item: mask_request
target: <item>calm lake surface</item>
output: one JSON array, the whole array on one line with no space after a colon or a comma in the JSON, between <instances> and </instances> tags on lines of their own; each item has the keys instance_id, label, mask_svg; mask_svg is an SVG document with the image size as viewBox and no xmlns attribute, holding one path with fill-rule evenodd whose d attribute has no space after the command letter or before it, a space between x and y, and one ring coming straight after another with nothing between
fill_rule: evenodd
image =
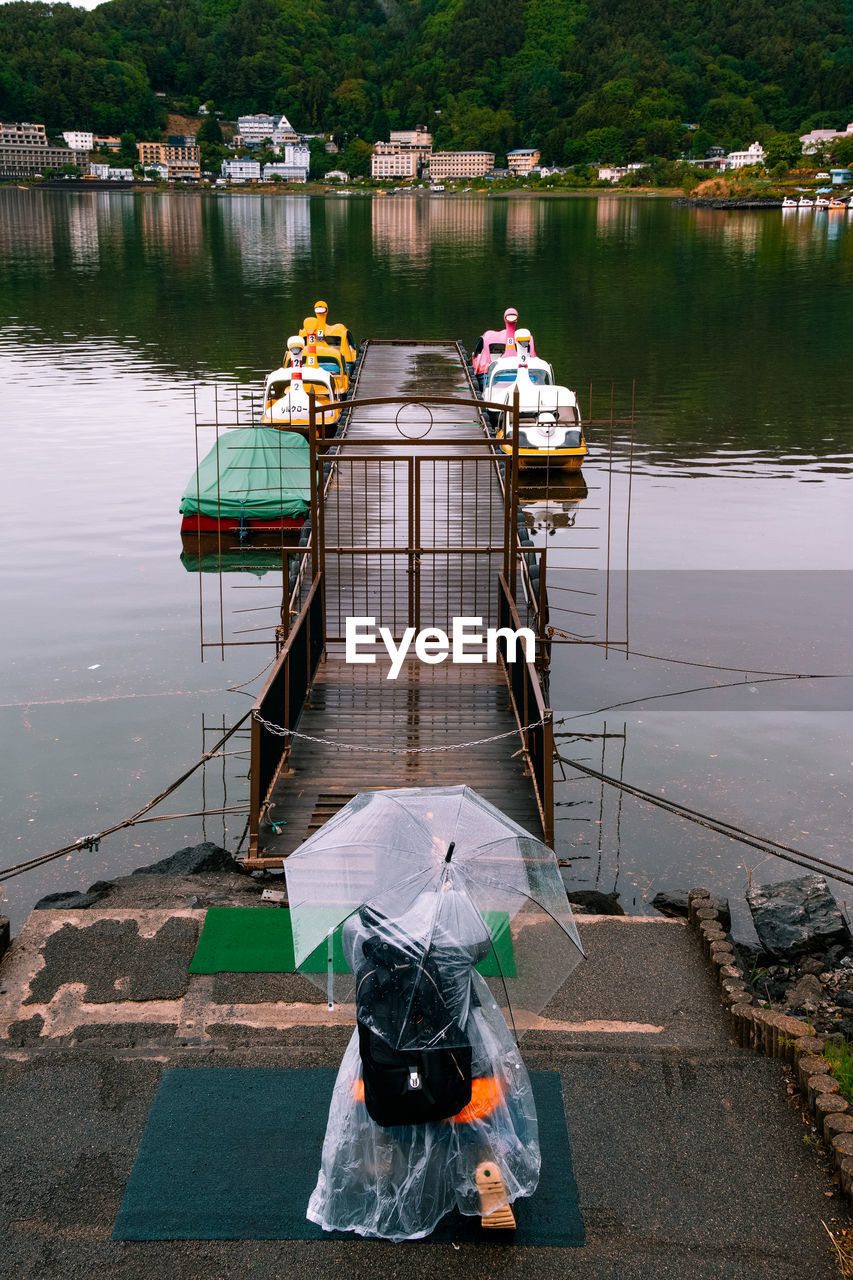
<instances>
[{"instance_id":1,"label":"calm lake surface","mask_svg":"<svg viewBox=\"0 0 853 1280\"><path fill-rule=\"evenodd\" d=\"M621 642L623 646L555 645L551 688L563 756L851 869L853 499L853 215L681 210L662 200L608 197L571 199L274 197L31 191L0 189L0 352L2 484L2 867L51 850L130 815L187 768L249 707L265 663L268 647L200 651L200 614L209 640L219 634L219 580L182 565L177 501L195 465L193 385L204 383L203 398L256 388L318 296L360 337L461 338L468 346L513 303L561 380L578 390L592 445L583 483L524 496L533 539L547 547L552 620L569 638ZM731 897L740 936L750 934L743 887L802 872L566 769L557 773L558 853L572 861L576 886L618 892L627 911L644 913L657 890L703 883ZM128 871L205 837L237 847L245 813L144 824L4 884L14 928L39 896ZM166 814L247 805L245 737L156 810ZM276 581L245 572L225 575L223 614L228 634L268 622ZM777 673L833 678L781 681ZM853 890L836 885L838 899L853 903ZM636 383L632 471L630 413Z\"/></svg>"}]
</instances>

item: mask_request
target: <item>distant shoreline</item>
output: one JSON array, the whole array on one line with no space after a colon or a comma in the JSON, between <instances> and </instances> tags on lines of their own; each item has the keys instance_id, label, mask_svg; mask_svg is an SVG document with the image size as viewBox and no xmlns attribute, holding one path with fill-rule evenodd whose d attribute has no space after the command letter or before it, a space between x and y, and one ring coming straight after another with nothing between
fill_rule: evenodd
<instances>
[{"instance_id":1,"label":"distant shoreline","mask_svg":"<svg viewBox=\"0 0 853 1280\"><path fill-rule=\"evenodd\" d=\"M35 191L44 190L70 192L96 191L127 192L160 195L199 195L220 197L243 196L292 196L357 197L398 196L435 199L466 197L495 199L504 198L508 199L601 197L606 198L663 198L671 200L682 195L681 188L613 188L591 187L573 189L523 188L494 190L478 188L469 191L453 190L434 192L426 188L366 188L359 186L331 187L326 183L241 185L226 188L202 187L189 185L161 186L151 183L77 179L73 180L52 179L29 183L11 178L2 180L2 186L22 188Z\"/></svg>"},{"instance_id":2,"label":"distant shoreline","mask_svg":"<svg viewBox=\"0 0 853 1280\"><path fill-rule=\"evenodd\" d=\"M739 209L782 209L784 199L780 196L773 196L694 198L682 196L673 200L673 204L678 207L687 208L720 209L724 210Z\"/></svg>"}]
</instances>

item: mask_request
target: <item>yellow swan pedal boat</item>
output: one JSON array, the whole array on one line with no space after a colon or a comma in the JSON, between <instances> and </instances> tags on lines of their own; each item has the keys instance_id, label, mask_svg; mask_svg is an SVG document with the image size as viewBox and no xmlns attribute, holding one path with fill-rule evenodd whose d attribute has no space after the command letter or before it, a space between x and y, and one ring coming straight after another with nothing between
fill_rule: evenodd
<instances>
[{"instance_id":1,"label":"yellow swan pedal boat","mask_svg":"<svg viewBox=\"0 0 853 1280\"><path fill-rule=\"evenodd\" d=\"M342 407L336 395L331 374L322 368L304 366L300 368L278 368L268 375L265 381L262 424L308 434L310 424L309 389L313 390L317 431L321 434L332 434L339 419Z\"/></svg>"},{"instance_id":2,"label":"yellow swan pedal boat","mask_svg":"<svg viewBox=\"0 0 853 1280\"><path fill-rule=\"evenodd\" d=\"M340 350L351 376L357 356L357 347L352 332L342 323L330 323L328 317L328 305L324 300L318 300L314 305L314 315L305 318L299 331L300 336L307 340L311 334L314 334L318 343L323 343Z\"/></svg>"}]
</instances>

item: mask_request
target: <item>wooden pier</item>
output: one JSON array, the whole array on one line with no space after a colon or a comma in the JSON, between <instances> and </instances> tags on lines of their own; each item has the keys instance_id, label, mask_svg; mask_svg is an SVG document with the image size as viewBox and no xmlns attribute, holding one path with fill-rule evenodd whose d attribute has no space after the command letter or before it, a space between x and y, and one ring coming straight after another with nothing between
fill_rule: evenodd
<instances>
[{"instance_id":1,"label":"wooden pier","mask_svg":"<svg viewBox=\"0 0 853 1280\"><path fill-rule=\"evenodd\" d=\"M533 628L544 641L544 614L516 533L518 459L499 456L460 347L454 342L370 342L366 346L344 435L327 441L319 418L311 427L312 487L311 535L290 607L290 625L276 661L253 708L249 868L274 867L358 791L394 787L469 784L528 829L553 842L553 736L542 676L548 648L539 642L536 661L508 661L505 640L497 663L432 665L408 656L396 680L389 679L390 659L379 641L374 666L348 663L343 652L347 617L372 617L399 641L406 627L451 629L453 617L482 618L482 627Z\"/></svg>"}]
</instances>

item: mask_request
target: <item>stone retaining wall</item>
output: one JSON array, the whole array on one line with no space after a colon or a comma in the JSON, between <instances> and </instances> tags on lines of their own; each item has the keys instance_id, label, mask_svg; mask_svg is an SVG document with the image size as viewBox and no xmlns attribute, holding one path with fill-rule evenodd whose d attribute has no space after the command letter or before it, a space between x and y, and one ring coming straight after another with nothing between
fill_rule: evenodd
<instances>
[{"instance_id":1,"label":"stone retaining wall","mask_svg":"<svg viewBox=\"0 0 853 1280\"><path fill-rule=\"evenodd\" d=\"M804 1113L811 1116L816 1129L829 1149L834 1167L838 1171L842 1190L849 1201L853 1201L853 1108L840 1094L829 1059L824 1056L827 1041L817 1036L806 1022L775 1011L758 1007L748 989L744 973L735 956L733 947L720 923L718 911L711 905L711 893L705 888L693 888L688 895L688 918L700 937L705 955L712 966L720 983L722 1003L728 1008L733 1033L740 1045L792 1064Z\"/></svg>"}]
</instances>

